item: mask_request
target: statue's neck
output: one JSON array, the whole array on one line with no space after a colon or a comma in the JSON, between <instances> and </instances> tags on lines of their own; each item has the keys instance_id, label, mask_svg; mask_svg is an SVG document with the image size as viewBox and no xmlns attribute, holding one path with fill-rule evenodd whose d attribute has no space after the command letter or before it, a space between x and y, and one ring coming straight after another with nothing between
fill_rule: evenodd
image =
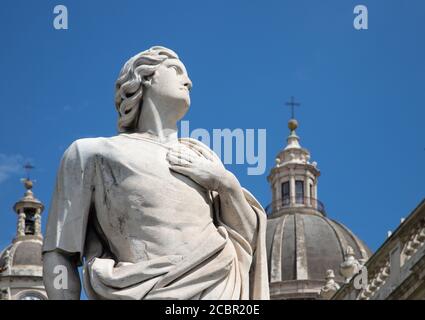
<instances>
[{"instance_id":1,"label":"statue's neck","mask_svg":"<svg viewBox=\"0 0 425 320\"><path fill-rule=\"evenodd\" d=\"M149 97L143 98L143 105L140 114L137 128L136 132L141 133L149 133L152 137L152 135L158 137L158 141L165 142L172 140L176 140L178 131L177 128L177 116L172 113L170 109L162 107L158 107ZM162 111L167 110L167 113Z\"/></svg>"}]
</instances>

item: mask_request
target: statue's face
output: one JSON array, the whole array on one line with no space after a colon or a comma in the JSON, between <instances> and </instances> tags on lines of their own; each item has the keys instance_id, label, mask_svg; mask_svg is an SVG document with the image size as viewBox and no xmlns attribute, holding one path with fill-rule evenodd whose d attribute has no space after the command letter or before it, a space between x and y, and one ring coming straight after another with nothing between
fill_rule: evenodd
<instances>
[{"instance_id":1,"label":"statue's face","mask_svg":"<svg viewBox=\"0 0 425 320\"><path fill-rule=\"evenodd\" d=\"M151 79L151 84L147 89L149 92L149 96L159 103L158 105L166 106L168 108L173 109L174 113L176 112L179 118L183 117L190 105L190 96L189 92L192 86L192 82L189 78L185 67L181 61L177 59L167 59L157 69Z\"/></svg>"}]
</instances>

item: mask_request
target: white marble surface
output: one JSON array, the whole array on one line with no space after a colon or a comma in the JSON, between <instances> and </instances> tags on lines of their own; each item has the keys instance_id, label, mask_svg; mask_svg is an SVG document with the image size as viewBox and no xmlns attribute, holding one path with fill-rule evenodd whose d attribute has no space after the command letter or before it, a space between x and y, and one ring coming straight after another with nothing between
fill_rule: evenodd
<instances>
[{"instance_id":1,"label":"white marble surface","mask_svg":"<svg viewBox=\"0 0 425 320\"><path fill-rule=\"evenodd\" d=\"M75 299L79 298L80 280L75 271L78 263L84 264L84 286L89 297L93 299L269 299L265 242L266 216L261 206L250 193L242 188L233 174L227 171L218 157L207 147L198 141L190 139L177 139L177 123L186 113L190 104L189 94L192 84L184 66L175 53L166 48L155 47L131 58L123 68L117 81L115 102L119 115L118 127L121 134L108 138L81 139L74 142L64 154L58 174L55 191L50 208L44 244L44 275L46 288L50 299ZM55 288L54 269L57 264L65 265L70 275L68 288Z\"/></svg>"}]
</instances>

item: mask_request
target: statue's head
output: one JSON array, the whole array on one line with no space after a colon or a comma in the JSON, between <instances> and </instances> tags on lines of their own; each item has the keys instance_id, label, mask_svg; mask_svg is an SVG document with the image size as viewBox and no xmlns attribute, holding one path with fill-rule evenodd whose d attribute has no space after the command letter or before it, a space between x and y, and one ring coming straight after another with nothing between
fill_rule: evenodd
<instances>
[{"instance_id":1,"label":"statue's head","mask_svg":"<svg viewBox=\"0 0 425 320\"><path fill-rule=\"evenodd\" d=\"M160 110L160 112L171 112L175 114L178 119L181 119L187 111L190 104L190 97L189 92L192 86L185 67L179 59L177 54L173 51L164 47L155 46L134 56L126 62L122 69L116 82L115 97L115 105L119 115L118 124L118 128L119 132L134 132L136 128L143 102L145 98L152 99L155 105L172 109L173 110Z\"/></svg>"}]
</instances>

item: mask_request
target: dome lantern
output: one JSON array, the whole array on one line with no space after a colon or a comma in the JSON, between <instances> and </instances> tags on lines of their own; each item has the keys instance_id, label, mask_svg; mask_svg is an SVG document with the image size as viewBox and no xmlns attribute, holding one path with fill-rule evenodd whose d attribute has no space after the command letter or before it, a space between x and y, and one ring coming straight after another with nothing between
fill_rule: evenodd
<instances>
[{"instance_id":1,"label":"dome lantern","mask_svg":"<svg viewBox=\"0 0 425 320\"><path fill-rule=\"evenodd\" d=\"M22 179L26 191L24 195L18 202L16 202L13 208L18 215L17 232L16 239L28 236L32 236L42 238L41 225L41 215L44 209L44 205L35 197L32 191L33 185L33 181L28 178Z\"/></svg>"},{"instance_id":2,"label":"dome lantern","mask_svg":"<svg viewBox=\"0 0 425 320\"><path fill-rule=\"evenodd\" d=\"M325 215L325 209L323 204L318 200L317 185L320 172L316 162L310 162L310 152L300 146L300 140L295 131L298 127L298 121L293 118L288 121L288 127L290 131L285 148L278 153L275 166L271 171L268 180L271 185L272 191L272 202L266 209L267 213L274 216L280 215L286 212L301 209L317 214Z\"/></svg>"}]
</instances>

